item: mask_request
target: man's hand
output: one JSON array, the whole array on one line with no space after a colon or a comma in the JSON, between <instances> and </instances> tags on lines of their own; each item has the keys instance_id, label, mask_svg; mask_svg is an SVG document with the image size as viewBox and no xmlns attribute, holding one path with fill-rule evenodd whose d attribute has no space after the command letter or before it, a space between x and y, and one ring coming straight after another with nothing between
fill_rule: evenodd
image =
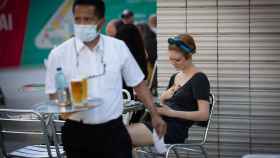
<instances>
[{"instance_id":1,"label":"man's hand","mask_svg":"<svg viewBox=\"0 0 280 158\"><path fill-rule=\"evenodd\" d=\"M62 120L66 120L69 119L70 116L76 113L78 113L78 111L76 112L70 112L62 113L61 112L60 117ZM86 105L82 105L84 106L80 108L90 108L88 109L96 107L96 105L90 104L84 104Z\"/></svg>"},{"instance_id":2,"label":"man's hand","mask_svg":"<svg viewBox=\"0 0 280 158\"><path fill-rule=\"evenodd\" d=\"M156 131L159 137L160 138L165 135L167 129L167 125L166 124L158 114L153 114L155 115L151 115L152 123L152 124Z\"/></svg>"},{"instance_id":3,"label":"man's hand","mask_svg":"<svg viewBox=\"0 0 280 158\"><path fill-rule=\"evenodd\" d=\"M76 112L67 112L69 113L64 113L60 114L60 118L63 120L67 120L71 115L75 113Z\"/></svg>"},{"instance_id":4,"label":"man's hand","mask_svg":"<svg viewBox=\"0 0 280 158\"><path fill-rule=\"evenodd\" d=\"M138 97L144 104L149 110L151 115L152 123L152 124L155 129L157 133L160 138L165 135L167 127L165 122L163 121L161 117L158 113L155 106L153 101L153 97L150 92L144 81L141 82L141 83L134 87L135 92Z\"/></svg>"}]
</instances>

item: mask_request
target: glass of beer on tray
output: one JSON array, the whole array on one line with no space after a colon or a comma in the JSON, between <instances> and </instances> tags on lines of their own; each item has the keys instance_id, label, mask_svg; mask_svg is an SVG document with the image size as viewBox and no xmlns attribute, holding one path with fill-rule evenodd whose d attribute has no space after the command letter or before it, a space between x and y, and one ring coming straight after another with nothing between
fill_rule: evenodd
<instances>
[{"instance_id":1,"label":"glass of beer on tray","mask_svg":"<svg viewBox=\"0 0 280 158\"><path fill-rule=\"evenodd\" d=\"M81 106L86 103L88 95L88 90L87 79L85 78L77 77L71 80L71 96L72 102L74 106Z\"/></svg>"}]
</instances>

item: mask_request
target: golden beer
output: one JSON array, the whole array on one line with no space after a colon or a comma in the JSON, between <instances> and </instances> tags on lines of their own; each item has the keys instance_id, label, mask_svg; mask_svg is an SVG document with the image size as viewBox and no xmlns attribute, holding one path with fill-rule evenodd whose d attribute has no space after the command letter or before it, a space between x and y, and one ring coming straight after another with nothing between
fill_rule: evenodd
<instances>
[{"instance_id":1,"label":"golden beer","mask_svg":"<svg viewBox=\"0 0 280 158\"><path fill-rule=\"evenodd\" d=\"M85 101L87 100L88 94L88 86L87 79L83 79L82 82L82 100Z\"/></svg>"},{"instance_id":2,"label":"golden beer","mask_svg":"<svg viewBox=\"0 0 280 158\"><path fill-rule=\"evenodd\" d=\"M82 81L74 80L76 81L71 81L71 92L72 100L74 104L81 104L82 100L82 91L83 93Z\"/></svg>"},{"instance_id":3,"label":"golden beer","mask_svg":"<svg viewBox=\"0 0 280 158\"><path fill-rule=\"evenodd\" d=\"M87 100L88 92L88 88L87 81L86 79L83 79L79 80L72 80L71 83L71 92L72 100L75 106L76 105L82 105L83 102Z\"/></svg>"}]
</instances>

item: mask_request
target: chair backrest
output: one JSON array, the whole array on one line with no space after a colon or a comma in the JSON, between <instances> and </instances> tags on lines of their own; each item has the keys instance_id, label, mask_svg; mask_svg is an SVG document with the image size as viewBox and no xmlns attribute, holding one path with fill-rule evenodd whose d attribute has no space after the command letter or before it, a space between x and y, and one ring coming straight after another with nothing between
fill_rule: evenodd
<instances>
[{"instance_id":1,"label":"chair backrest","mask_svg":"<svg viewBox=\"0 0 280 158\"><path fill-rule=\"evenodd\" d=\"M209 103L210 108L209 109L209 117L207 121L201 121L195 122L194 126L195 125L201 128L203 128L202 131L202 136L201 143L203 143L203 145L206 141L208 133L212 119L213 112L215 105L215 98L214 94L210 94Z\"/></svg>"},{"instance_id":2,"label":"chair backrest","mask_svg":"<svg viewBox=\"0 0 280 158\"><path fill-rule=\"evenodd\" d=\"M0 87L0 106L2 106L6 105L5 98L4 94L1 88L1 85Z\"/></svg>"},{"instance_id":3,"label":"chair backrest","mask_svg":"<svg viewBox=\"0 0 280 158\"><path fill-rule=\"evenodd\" d=\"M209 117L207 121L196 121L195 124L202 127L207 127L211 113L213 108L214 100L214 95L212 94L210 94L209 99Z\"/></svg>"},{"instance_id":4,"label":"chair backrest","mask_svg":"<svg viewBox=\"0 0 280 158\"><path fill-rule=\"evenodd\" d=\"M123 97L124 100L129 101L132 99L132 98L129 91L125 89L122 89Z\"/></svg>"},{"instance_id":5,"label":"chair backrest","mask_svg":"<svg viewBox=\"0 0 280 158\"><path fill-rule=\"evenodd\" d=\"M24 144L22 143L34 144L34 138L41 138L40 141L41 144L46 144L49 156L51 155L50 144L48 132L44 119L41 114L31 110L6 109L0 109L0 113L3 115L0 115L0 144L2 149L3 155L7 156L7 148L8 143L14 142L18 144L12 146L10 146L14 148L17 146L21 146ZM36 119L20 118L17 116L23 116L26 115L31 115Z\"/></svg>"},{"instance_id":6,"label":"chair backrest","mask_svg":"<svg viewBox=\"0 0 280 158\"><path fill-rule=\"evenodd\" d=\"M123 97L124 105L130 101L132 100L130 99L132 99L129 91L125 89L122 89ZM123 117L123 121L125 125L128 125L132 117L133 112L132 114L132 112L127 112L127 113L122 115Z\"/></svg>"},{"instance_id":7,"label":"chair backrest","mask_svg":"<svg viewBox=\"0 0 280 158\"><path fill-rule=\"evenodd\" d=\"M202 142L205 143L207 138L208 133L212 119L213 111L215 106L215 102L216 103L214 94L211 93L210 96L210 104L209 102L210 108L209 119L208 119L206 128L204 134Z\"/></svg>"}]
</instances>

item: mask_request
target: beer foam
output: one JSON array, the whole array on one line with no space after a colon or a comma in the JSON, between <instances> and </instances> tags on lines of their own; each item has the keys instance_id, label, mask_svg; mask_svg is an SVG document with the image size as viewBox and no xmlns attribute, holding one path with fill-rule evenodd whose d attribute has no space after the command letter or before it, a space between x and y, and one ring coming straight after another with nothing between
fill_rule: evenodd
<instances>
[{"instance_id":1,"label":"beer foam","mask_svg":"<svg viewBox=\"0 0 280 158\"><path fill-rule=\"evenodd\" d=\"M82 81L82 78L80 77L74 77L76 78L72 78L71 81L75 82Z\"/></svg>"}]
</instances>

